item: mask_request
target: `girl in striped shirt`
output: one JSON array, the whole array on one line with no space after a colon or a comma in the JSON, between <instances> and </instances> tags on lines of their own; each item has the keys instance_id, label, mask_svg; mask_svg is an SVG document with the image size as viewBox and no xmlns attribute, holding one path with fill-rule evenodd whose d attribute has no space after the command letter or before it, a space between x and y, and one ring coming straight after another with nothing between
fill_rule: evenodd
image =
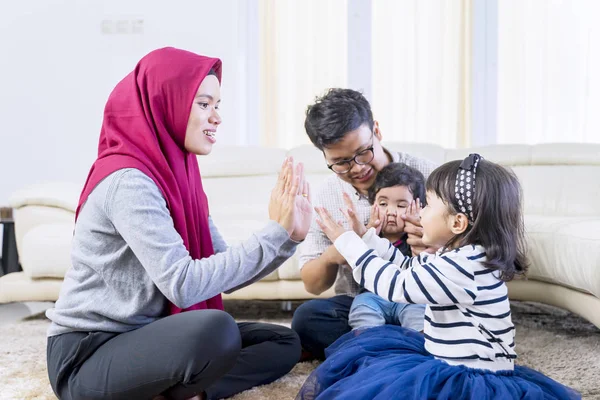
<instances>
[{"instance_id":1,"label":"girl in striped shirt","mask_svg":"<svg viewBox=\"0 0 600 400\"><path fill-rule=\"evenodd\" d=\"M581 399L577 392L529 368L515 365L514 331L505 282L526 271L523 220L521 208L521 188L516 176L501 166L484 160L478 154L472 154L464 160L448 162L434 171L426 181L427 205L422 211L423 242L430 247L440 248L435 254L422 253L417 257L405 257L388 241L377 236L374 228L367 229L350 215L352 231L347 231L332 219L325 209L318 208L319 225L352 267L355 280L370 291L390 301L420 304L426 304L424 335L395 325L353 331L341 337L326 350L327 360L312 373L298 395L299 399L515 399Z\"/></svg>"}]
</instances>

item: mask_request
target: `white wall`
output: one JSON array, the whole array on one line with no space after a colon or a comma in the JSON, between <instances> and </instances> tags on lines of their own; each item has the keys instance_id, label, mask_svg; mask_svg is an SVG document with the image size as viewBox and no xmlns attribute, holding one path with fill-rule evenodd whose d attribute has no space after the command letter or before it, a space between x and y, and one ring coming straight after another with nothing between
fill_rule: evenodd
<instances>
[{"instance_id":1,"label":"white wall","mask_svg":"<svg viewBox=\"0 0 600 400\"><path fill-rule=\"evenodd\" d=\"M219 0L180 0L169 2L154 0L51 0L23 0L0 3L0 204L5 204L13 191L25 185L42 181L63 180L83 183L90 167L95 158L104 105L111 90L135 65L142 56L155 48L172 46L223 59L222 111L223 123L218 135L220 144L255 144L258 140L258 73L257 48L258 34L255 1Z\"/></svg>"}]
</instances>

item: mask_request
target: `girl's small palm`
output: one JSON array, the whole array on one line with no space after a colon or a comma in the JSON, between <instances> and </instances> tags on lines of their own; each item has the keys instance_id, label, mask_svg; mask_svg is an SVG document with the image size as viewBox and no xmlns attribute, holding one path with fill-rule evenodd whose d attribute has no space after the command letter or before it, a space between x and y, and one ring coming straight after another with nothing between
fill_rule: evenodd
<instances>
[{"instance_id":1,"label":"girl's small palm","mask_svg":"<svg viewBox=\"0 0 600 400\"><path fill-rule=\"evenodd\" d=\"M321 207L314 207L320 219L315 220L321 229L326 235L332 243L342 234L347 230L340 224L334 221L330 214L325 208Z\"/></svg>"},{"instance_id":2,"label":"girl's small palm","mask_svg":"<svg viewBox=\"0 0 600 400\"><path fill-rule=\"evenodd\" d=\"M422 208L421 203L419 197L415 200L411 201L411 202L406 212L406 215L413 218L418 220L420 219L420 215Z\"/></svg>"},{"instance_id":3,"label":"girl's small palm","mask_svg":"<svg viewBox=\"0 0 600 400\"><path fill-rule=\"evenodd\" d=\"M296 241L300 241L304 240L308 233L312 220L312 212L313 210L311 202L310 187L308 182L306 180L300 185L301 193L296 196L294 205L295 209L295 223L291 238ZM304 180L303 172L302 170L300 174Z\"/></svg>"}]
</instances>

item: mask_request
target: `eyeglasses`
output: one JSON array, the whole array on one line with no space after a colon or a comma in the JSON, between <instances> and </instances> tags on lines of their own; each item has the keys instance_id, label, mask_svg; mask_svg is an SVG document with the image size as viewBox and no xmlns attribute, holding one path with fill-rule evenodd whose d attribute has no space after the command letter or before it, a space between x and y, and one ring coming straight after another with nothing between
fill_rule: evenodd
<instances>
[{"instance_id":1,"label":"eyeglasses","mask_svg":"<svg viewBox=\"0 0 600 400\"><path fill-rule=\"evenodd\" d=\"M342 160L338 162L331 164L327 164L328 168L337 174L344 174L349 172L352 168L353 163L360 165L365 165L372 161L374 157L374 145L373 141L370 147L359 152L352 158L347 160Z\"/></svg>"}]
</instances>

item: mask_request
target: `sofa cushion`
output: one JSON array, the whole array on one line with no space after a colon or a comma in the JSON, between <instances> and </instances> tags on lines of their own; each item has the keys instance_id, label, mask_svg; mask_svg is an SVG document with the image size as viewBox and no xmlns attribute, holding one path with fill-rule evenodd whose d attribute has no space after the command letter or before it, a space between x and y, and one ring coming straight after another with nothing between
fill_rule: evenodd
<instances>
[{"instance_id":1,"label":"sofa cushion","mask_svg":"<svg viewBox=\"0 0 600 400\"><path fill-rule=\"evenodd\" d=\"M0 277L0 303L32 301L56 301L58 297L63 280L55 278L32 279L23 272L14 272Z\"/></svg>"},{"instance_id":2,"label":"sofa cushion","mask_svg":"<svg viewBox=\"0 0 600 400\"><path fill-rule=\"evenodd\" d=\"M294 158L294 162L302 162L304 165L306 173L328 174L331 173L327 167L327 165L323 153L312 145L302 145L291 149L287 152L287 156L290 156Z\"/></svg>"},{"instance_id":3,"label":"sofa cushion","mask_svg":"<svg viewBox=\"0 0 600 400\"><path fill-rule=\"evenodd\" d=\"M276 282L268 282L260 281L229 294L223 294L223 298L227 300L245 300L249 299L258 300L303 300L311 298L329 298L336 295L332 287L318 296L308 294L304 288L302 281L297 281L281 280Z\"/></svg>"},{"instance_id":4,"label":"sofa cushion","mask_svg":"<svg viewBox=\"0 0 600 400\"><path fill-rule=\"evenodd\" d=\"M47 182L45 183L35 184L24 188L12 194L8 202L12 208L20 208L26 206L44 206L61 208L75 213L82 187L82 186L74 183L66 182Z\"/></svg>"},{"instance_id":5,"label":"sofa cushion","mask_svg":"<svg viewBox=\"0 0 600 400\"><path fill-rule=\"evenodd\" d=\"M235 177L265 175L276 175L279 171L282 164L285 158L286 151L282 149L245 146L218 146L213 149L211 156L198 156L197 158L202 178Z\"/></svg>"},{"instance_id":6,"label":"sofa cushion","mask_svg":"<svg viewBox=\"0 0 600 400\"><path fill-rule=\"evenodd\" d=\"M417 157L431 161L439 165L444 164L447 150L440 146L435 144L423 143L411 143L403 142L385 141L384 139L383 145L387 150L405 153L411 156Z\"/></svg>"},{"instance_id":7,"label":"sofa cushion","mask_svg":"<svg viewBox=\"0 0 600 400\"><path fill-rule=\"evenodd\" d=\"M524 200L524 209L525 215L547 215L571 217L587 216L596 217L600 216L600 202L595 200L600 192L600 166L586 165L534 165L530 166L517 166L512 168L518 177L523 188Z\"/></svg>"},{"instance_id":8,"label":"sofa cushion","mask_svg":"<svg viewBox=\"0 0 600 400\"><path fill-rule=\"evenodd\" d=\"M600 166L600 144L586 143L587 144L577 143L543 143L532 146L532 164L539 165L595 165Z\"/></svg>"},{"instance_id":9,"label":"sofa cushion","mask_svg":"<svg viewBox=\"0 0 600 400\"><path fill-rule=\"evenodd\" d=\"M600 217L557 217L533 215L525 216L527 241L531 266L528 275L532 279L538 279L568 286L589 292L600 298L600 243Z\"/></svg>"},{"instance_id":10,"label":"sofa cushion","mask_svg":"<svg viewBox=\"0 0 600 400\"><path fill-rule=\"evenodd\" d=\"M24 272L30 278L62 278L71 265L70 254L70 250L73 233L73 224L65 223L55 223L53 224L43 224L35 227L30 230L23 236L22 249L20 256L20 262Z\"/></svg>"},{"instance_id":11,"label":"sofa cushion","mask_svg":"<svg viewBox=\"0 0 600 400\"><path fill-rule=\"evenodd\" d=\"M296 254L285 262L278 270L279 279L286 280L299 280L301 279L300 275L300 271L297 254Z\"/></svg>"},{"instance_id":12,"label":"sofa cushion","mask_svg":"<svg viewBox=\"0 0 600 400\"><path fill-rule=\"evenodd\" d=\"M37 205L28 205L13 210L15 225L15 232L18 251L20 255L24 254L22 247L24 235L28 233L32 229L38 226L46 224L67 224L71 226L71 231L73 231L75 220L75 216L74 212L62 208Z\"/></svg>"}]
</instances>

